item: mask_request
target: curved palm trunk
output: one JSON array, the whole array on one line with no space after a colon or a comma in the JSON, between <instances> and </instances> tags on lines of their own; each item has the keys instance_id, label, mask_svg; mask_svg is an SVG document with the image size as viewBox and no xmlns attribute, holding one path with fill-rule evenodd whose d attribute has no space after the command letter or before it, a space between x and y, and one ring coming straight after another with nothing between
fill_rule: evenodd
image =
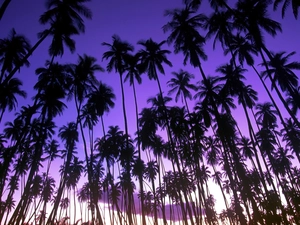
<instances>
[{"instance_id":1,"label":"curved palm trunk","mask_svg":"<svg viewBox=\"0 0 300 225\"><path fill-rule=\"evenodd\" d=\"M48 36L51 32L53 28L51 27L37 42L28 52L17 67L16 65L15 67L5 78L2 83L3 85L7 83L15 74L26 61L38 47Z\"/></svg>"},{"instance_id":2,"label":"curved palm trunk","mask_svg":"<svg viewBox=\"0 0 300 225\"><path fill-rule=\"evenodd\" d=\"M0 20L1 20L4 14L4 13L6 10L11 1L12 0L4 0L4 1L1 6L0 9Z\"/></svg>"}]
</instances>

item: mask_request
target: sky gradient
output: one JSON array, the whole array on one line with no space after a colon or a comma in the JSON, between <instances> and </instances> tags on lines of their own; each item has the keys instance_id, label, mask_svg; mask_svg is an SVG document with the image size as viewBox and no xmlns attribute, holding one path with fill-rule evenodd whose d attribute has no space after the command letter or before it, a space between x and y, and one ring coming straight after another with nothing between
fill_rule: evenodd
<instances>
[{"instance_id":1,"label":"sky gradient","mask_svg":"<svg viewBox=\"0 0 300 225\"><path fill-rule=\"evenodd\" d=\"M165 41L169 34L163 32L162 27L171 19L164 16L164 11L168 9L181 8L182 0L100 0L94 0L86 5L93 11L93 20L85 20L86 28L85 34L74 37L76 44L76 54L71 54L66 48L64 55L53 60L62 63L75 63L79 55L85 54L96 57L101 67L106 68L107 61L102 60L102 54L109 49L105 46L101 46L102 42L112 43L112 35L117 34L122 40L127 41L135 46L135 52L141 48L136 43L140 40L145 40L151 37L155 42ZM25 35L30 41L33 46L38 39L37 33L48 27L40 25L38 21L40 15L46 11L43 0L12 0L0 23L0 38L5 38L11 29L15 27L16 33ZM289 8L284 19L282 19L280 10L274 12L270 10L272 18L281 23L283 31L274 38L265 35L266 47L275 52L282 51L289 53L293 50L297 52L290 60L300 60L299 48L300 32L299 20L295 20ZM17 77L23 81L23 88L28 94L27 99L18 98L20 107L31 103L31 99L35 94L33 86L37 80L34 69L45 66L45 61L51 59L47 53L51 38L47 38L38 48L29 59L30 63L30 68L22 67ZM117 125L124 131L124 124L122 114L121 93L119 79L119 75L113 72L101 72L96 74L97 78L106 84L112 87L116 97L115 106L108 115L104 115L105 126ZM204 48L209 60L203 63L203 68L206 74L216 75L215 68L228 62L229 56L224 56L220 44L213 50L212 41L208 41ZM195 75L195 82L201 80L198 68L183 65L183 57L181 53L177 55L171 54L168 58L173 64L172 68L165 65L165 75L160 76L162 87L166 95L168 90L166 82L172 78L171 72L181 69L187 70ZM142 77L143 83L137 87L139 109L150 106L146 102L149 97L155 96L158 92L156 81L149 81L145 73ZM126 107L129 124L129 132L132 136L136 130L133 96L132 88L125 82ZM252 85L259 93L259 102L269 101L256 75L250 69L245 75L247 79L246 83ZM55 119L57 128L76 119L76 113L73 102L68 103L68 108L62 117ZM14 113L5 112L3 119L0 125L0 132L4 127L4 122L14 119ZM205 0L198 12L208 15L212 12ZM237 110L233 113L235 119L242 124L245 120L242 111ZM95 137L102 137L102 132L99 125L99 129L95 131ZM173 46L163 45L165 49L172 51ZM82 156L84 151L80 152L80 143L77 150ZM258 65L262 62L258 59L254 65ZM193 101L189 102L191 109L194 105ZM183 106L180 100L176 105ZM229 0L229 5L236 1ZM241 129L248 129L242 126ZM205 36L205 31L201 32Z\"/></svg>"}]
</instances>

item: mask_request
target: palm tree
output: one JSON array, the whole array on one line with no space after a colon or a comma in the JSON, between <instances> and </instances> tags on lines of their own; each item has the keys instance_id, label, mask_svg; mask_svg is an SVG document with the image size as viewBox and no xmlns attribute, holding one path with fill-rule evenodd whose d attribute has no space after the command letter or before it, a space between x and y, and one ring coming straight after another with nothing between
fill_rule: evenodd
<instances>
[{"instance_id":1,"label":"palm tree","mask_svg":"<svg viewBox=\"0 0 300 225\"><path fill-rule=\"evenodd\" d=\"M104 113L108 113L112 107L113 108L115 105L114 101L115 99L115 95L113 92L112 88L101 82L99 82L99 84L94 91L93 91L87 95L88 100L85 106L86 106L87 110L81 115L84 116L90 115L93 113L101 118L103 132L103 136L105 136L105 132L104 125L103 117ZM88 127L91 129L91 126Z\"/></svg>"},{"instance_id":2,"label":"palm tree","mask_svg":"<svg viewBox=\"0 0 300 225\"><path fill-rule=\"evenodd\" d=\"M269 52L265 45L264 37L262 32L264 31L274 37L278 31L282 31L280 23L277 22L269 18L267 9L271 2L270 0L263 1L253 0L243 0L237 2L236 5L235 22L237 27L241 30L245 31L249 36L258 50L261 51L262 49L268 54Z\"/></svg>"},{"instance_id":3,"label":"palm tree","mask_svg":"<svg viewBox=\"0 0 300 225\"><path fill-rule=\"evenodd\" d=\"M41 197L41 201L45 202L44 203L42 210L42 212L46 213L46 207L48 202L52 199L55 187L55 179L51 177L47 176L49 175L45 173L43 173L42 178L42 184ZM40 217L39 222L39 224L43 224L44 220L45 222L46 217Z\"/></svg>"},{"instance_id":4,"label":"palm tree","mask_svg":"<svg viewBox=\"0 0 300 225\"><path fill-rule=\"evenodd\" d=\"M278 31L282 31L280 23L277 22L269 18L267 8L271 2L271 1L244 0L237 3L237 11L235 21L237 25L238 29L249 33L247 33L260 54L261 57L266 68L268 78L274 83L271 73L269 72L269 68L263 52L266 53L269 59L272 60L273 56L270 52L265 45L262 30L266 31L266 32L274 37ZM299 123L297 119L290 109L287 103L280 93L277 86L274 87L280 99L288 113L293 118L295 122ZM282 123L284 123L284 121L281 117ZM278 106L274 104L276 108Z\"/></svg>"},{"instance_id":5,"label":"palm tree","mask_svg":"<svg viewBox=\"0 0 300 225\"><path fill-rule=\"evenodd\" d=\"M164 14L167 16L171 16L172 21L163 26L164 32L171 31L171 33L166 41L170 44L174 41L174 53L176 54L183 51L184 57L184 66L189 59L191 65L199 68L203 79L205 80L206 76L202 68L200 59L205 60L207 59L207 55L205 53L203 49L203 45L206 39L200 35L197 29L203 27L204 27L204 23L207 19L205 15L202 14L192 15L196 12L188 8L185 8L181 10L176 9L172 11L168 11Z\"/></svg>"},{"instance_id":6,"label":"palm tree","mask_svg":"<svg viewBox=\"0 0 300 225\"><path fill-rule=\"evenodd\" d=\"M142 81L141 77L140 66L138 63L139 59L137 55L129 55L126 59L125 66L125 71L128 73L125 75L124 82L128 80L133 89L134 98L135 106L136 118L137 138L138 144L137 142L138 150L138 161L136 162L141 162L141 155L140 136L139 138L140 132L138 122L138 106L136 93L135 80L140 85ZM141 199L142 219L142 224L146 224L145 216L144 203L144 195L141 195ZM140 192L143 193L143 178L141 173L138 174L139 180Z\"/></svg>"},{"instance_id":7,"label":"palm tree","mask_svg":"<svg viewBox=\"0 0 300 225\"><path fill-rule=\"evenodd\" d=\"M124 118L125 130L126 136L128 136L128 127L126 111L125 104L125 97L123 83L123 75L125 71L126 60L129 56L130 51L131 53L134 49L132 45L126 42L121 40L119 36L115 35L111 38L113 39L113 43L111 44L104 42L101 44L110 48L107 52L103 53L102 59L110 60L109 61L107 65L107 70L108 72L112 72L114 70L119 73L120 83L121 87L122 99L123 114Z\"/></svg>"},{"instance_id":8,"label":"palm tree","mask_svg":"<svg viewBox=\"0 0 300 225\"><path fill-rule=\"evenodd\" d=\"M96 88L99 82L96 78L95 73L98 71L104 71L102 67L98 64L97 65L97 60L95 57L84 54L83 56L79 56L76 64L71 65L72 71L71 69L72 82L71 80L72 85L70 89L71 89L70 96L74 96L74 98L78 115L79 117L81 107L86 96L93 90Z\"/></svg>"},{"instance_id":9,"label":"palm tree","mask_svg":"<svg viewBox=\"0 0 300 225\"><path fill-rule=\"evenodd\" d=\"M214 49L217 42L218 41L219 41L222 47L229 46L230 41L233 35L233 31L234 25L232 19L232 13L229 11L218 11L211 14L206 22L205 27L208 31L206 38L208 39L215 35L213 43L213 47Z\"/></svg>"},{"instance_id":10,"label":"palm tree","mask_svg":"<svg viewBox=\"0 0 300 225\"><path fill-rule=\"evenodd\" d=\"M91 11L84 4L90 0L47 0L46 5L48 11L42 14L39 21L42 25L49 23L50 27L39 34L40 38L37 42L27 53L22 59L19 65L14 66L10 73L8 74L3 82L6 82L11 79L14 75L27 60L38 47L49 35L53 35L52 43L49 48L49 52L52 57L51 62L53 62L54 57L60 55L64 54L63 45L64 43L69 47L71 51L75 51L75 43L71 36L81 34L79 33L84 33L85 29L84 21L81 16L91 20L92 15Z\"/></svg>"},{"instance_id":11,"label":"palm tree","mask_svg":"<svg viewBox=\"0 0 300 225\"><path fill-rule=\"evenodd\" d=\"M73 122L72 122L65 125L59 129L59 136L65 143L66 150L65 159L64 169L61 178L61 180L52 210L48 218L47 223L48 224L54 221L62 196L64 188L65 188L66 182L67 173L69 172L71 163L73 158L74 158L74 151L76 147L76 141L77 143L79 136L78 138L77 124Z\"/></svg>"},{"instance_id":12,"label":"palm tree","mask_svg":"<svg viewBox=\"0 0 300 225\"><path fill-rule=\"evenodd\" d=\"M74 211L76 212L76 191L76 187L81 177L81 175L84 169L83 163L84 163L83 161L78 159L78 157L73 157L69 167L69 171L67 172L67 176L65 177L66 183L65 183L68 190L73 189L73 194L74 200L73 198L74 204ZM75 224L76 217L75 213L74 216L74 222Z\"/></svg>"},{"instance_id":13,"label":"palm tree","mask_svg":"<svg viewBox=\"0 0 300 225\"><path fill-rule=\"evenodd\" d=\"M26 92L20 89L20 86L22 86L22 82L17 78L12 78L6 83L0 84L0 122L2 121L3 115L6 109L8 109L9 112L16 109L17 104L17 100L16 95L18 95L24 98L27 96Z\"/></svg>"},{"instance_id":14,"label":"palm tree","mask_svg":"<svg viewBox=\"0 0 300 225\"><path fill-rule=\"evenodd\" d=\"M283 129L281 131L283 135L283 141L286 141L286 147L289 147L291 152L293 152L296 156L299 162L300 162L300 151L299 144L300 130L298 126L294 123L293 123L291 119L286 119L285 124L286 122L286 127Z\"/></svg>"},{"instance_id":15,"label":"palm tree","mask_svg":"<svg viewBox=\"0 0 300 225\"><path fill-rule=\"evenodd\" d=\"M153 79L157 81L158 86L159 90L159 94L161 95L161 98L163 98L162 94L162 90L158 75L157 70L162 74L165 74L165 72L162 64L166 64L171 67L172 63L167 59L167 55L171 53L169 50L164 50L160 48L166 43L166 41L162 41L158 43L153 41L151 38L147 40L142 40L138 42L138 44L145 48L140 50L139 50L137 54L140 60L140 64L141 72L143 73L147 73L149 79L151 80Z\"/></svg>"},{"instance_id":16,"label":"palm tree","mask_svg":"<svg viewBox=\"0 0 300 225\"><path fill-rule=\"evenodd\" d=\"M92 92L98 88L99 82L96 78L95 73L98 71L103 71L102 67L97 64L96 58L84 54L83 56L79 56L77 64L71 65L72 69L71 73L72 77L72 83L71 88L70 97L74 96L76 110L77 112L77 119L76 124L79 124L79 128L81 133L84 149L85 159L87 167L88 177L89 182L92 182L92 168L89 161L88 147L83 127L82 121L80 117L85 98ZM96 209L98 209L98 205L96 205ZM100 220L102 218L97 218Z\"/></svg>"},{"instance_id":17,"label":"palm tree","mask_svg":"<svg viewBox=\"0 0 300 225\"><path fill-rule=\"evenodd\" d=\"M14 29L12 29L10 33L8 38L2 39L0 39L0 64L2 64L2 66L0 74L0 83L2 82L5 77L5 73L10 73L14 67L21 67L23 63L24 65L29 66L29 64L28 60L23 60L24 56L27 54L31 47L29 41L26 37L22 35L18 35Z\"/></svg>"},{"instance_id":18,"label":"palm tree","mask_svg":"<svg viewBox=\"0 0 300 225\"><path fill-rule=\"evenodd\" d=\"M83 5L84 2L88 2L90 0L76 0L71 2L64 0L47 0L46 6L49 10L42 14L39 21L42 24L50 23L51 27L40 33L39 35L41 39L49 35L53 35L52 41L49 47L49 54L52 58L51 63L54 57L58 56L62 56L64 52L64 44L69 48L72 53L75 51L75 41L70 37L73 35L77 35L84 32L85 28L83 20L80 16L81 15L91 20L92 15L91 11L87 7Z\"/></svg>"},{"instance_id":19,"label":"palm tree","mask_svg":"<svg viewBox=\"0 0 300 225\"><path fill-rule=\"evenodd\" d=\"M212 112L213 105L214 106L218 101L219 97L219 93L222 88L222 84L219 84L219 78L217 77L212 77L210 76L205 79L207 80L201 80L203 81L196 83L198 84L197 89L197 93L194 95L194 99L202 99L201 107L203 108L201 111L204 118L205 124L209 127L211 124L211 116L207 113Z\"/></svg>"},{"instance_id":20,"label":"palm tree","mask_svg":"<svg viewBox=\"0 0 300 225\"><path fill-rule=\"evenodd\" d=\"M176 92L175 99L176 103L181 96L182 103L184 102L186 108L189 114L189 110L187 102L187 98L191 100L192 98L192 94L191 96L190 90L192 90L196 91L197 89L195 85L190 83L190 80L195 77L193 76L195 75L191 74L188 72L181 69L180 68L179 72L172 72L172 73L175 77L176 78L171 78L167 83L170 88L171 86L171 88L168 93L170 95Z\"/></svg>"},{"instance_id":21,"label":"palm tree","mask_svg":"<svg viewBox=\"0 0 300 225\"><path fill-rule=\"evenodd\" d=\"M39 91L46 88L46 87L50 87L56 90L56 92L61 94L64 97L69 94L70 90L71 80L72 82L71 77L72 68L70 64L51 63L47 60L45 64L45 67L40 67L35 70L36 75L38 75L38 80L34 86L35 89Z\"/></svg>"},{"instance_id":22,"label":"palm tree","mask_svg":"<svg viewBox=\"0 0 300 225\"><path fill-rule=\"evenodd\" d=\"M56 93L56 89L52 89L54 88L50 86L44 89L40 90L38 94L33 99L37 102L37 106L41 109L41 113L43 117L49 119L47 120L51 120L58 115L62 115L63 111L67 108L67 106L64 102L60 101L65 97L63 93L57 92Z\"/></svg>"},{"instance_id":23,"label":"palm tree","mask_svg":"<svg viewBox=\"0 0 300 225\"><path fill-rule=\"evenodd\" d=\"M279 4L283 2L282 11L282 18L284 18L285 14L286 11L288 6L291 4L292 4L292 8L295 19L299 18L298 17L298 12L300 5L299 1L295 0L284 0L284 3L283 0L275 0L274 2L273 9L275 10L277 9Z\"/></svg>"},{"instance_id":24,"label":"palm tree","mask_svg":"<svg viewBox=\"0 0 300 225\"><path fill-rule=\"evenodd\" d=\"M136 120L137 133L139 134L138 117L138 107L137 98L136 94L135 81L139 84L142 82L141 75L138 62L139 59L137 55L129 55L126 57L125 66L125 70L127 73L125 76L124 81L125 83L128 79L129 81L130 86L132 86L133 90L135 106ZM139 158L140 158L141 151L140 153L140 147L139 138L138 139L138 148Z\"/></svg>"},{"instance_id":25,"label":"palm tree","mask_svg":"<svg viewBox=\"0 0 300 225\"><path fill-rule=\"evenodd\" d=\"M156 162L157 161L150 161L146 163L148 164L147 165L145 169L145 173L144 175L146 179L150 182L151 182L152 187L153 199L154 199L153 204L154 210L153 208L154 214L154 224L156 225L158 224L158 220L157 203L158 203L157 200L155 184L154 182L159 171L159 168Z\"/></svg>"},{"instance_id":26,"label":"palm tree","mask_svg":"<svg viewBox=\"0 0 300 225\"><path fill-rule=\"evenodd\" d=\"M298 96L297 95L295 90L297 89L298 85L298 78L296 74L295 75L294 70L300 70L300 63L295 61L291 62L288 62L290 57L294 55L295 53L296 52L292 52L288 54L284 53L286 52L273 53L271 52L272 56L271 60L266 62L267 63L262 65L268 66L268 70L262 72L262 76L267 78L269 73L272 77L272 89L277 85L281 88L282 92L287 92L290 96L296 98L294 99L295 103L300 101L300 99L296 100ZM300 102L297 106L300 107Z\"/></svg>"}]
</instances>

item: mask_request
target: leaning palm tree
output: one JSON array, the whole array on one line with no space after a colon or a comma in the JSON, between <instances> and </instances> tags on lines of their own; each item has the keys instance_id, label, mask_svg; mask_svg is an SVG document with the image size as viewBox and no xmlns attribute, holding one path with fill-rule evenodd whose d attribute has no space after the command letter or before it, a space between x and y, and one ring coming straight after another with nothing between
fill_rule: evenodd
<instances>
[{"instance_id":1,"label":"leaning palm tree","mask_svg":"<svg viewBox=\"0 0 300 225\"><path fill-rule=\"evenodd\" d=\"M273 9L275 10L277 9L279 4L283 2L282 9L282 18L284 18L287 8L290 5L292 5L292 8L295 19L299 18L298 17L298 13L300 5L300 2L296 0L284 0L284 3L283 0L275 0L274 2Z\"/></svg>"},{"instance_id":2,"label":"leaning palm tree","mask_svg":"<svg viewBox=\"0 0 300 225\"><path fill-rule=\"evenodd\" d=\"M289 62L290 57L294 55L296 53L294 52L287 54L284 52L275 53L271 52L272 56L271 60L266 62L267 63L263 63L263 65L268 66L268 70L262 72L262 76L266 78L268 77L268 74L271 74L272 80L272 90L275 86L279 86L281 88L282 92L285 92L294 99L294 102L298 102L298 106L296 107L300 107L300 99L297 100L298 96L296 90L298 86L298 77L295 73L294 71L296 70L300 70L300 63L295 61L291 62ZM278 91L277 87L275 90Z\"/></svg>"},{"instance_id":3,"label":"leaning palm tree","mask_svg":"<svg viewBox=\"0 0 300 225\"><path fill-rule=\"evenodd\" d=\"M113 41L112 44L107 43L103 41L102 45L109 47L109 50L104 53L103 54L102 59L110 60L109 61L107 65L107 71L111 73L114 69L119 75L121 88L122 98L122 103L124 120L125 130L126 136L128 136L128 127L126 111L125 102L125 97L123 83L123 75L125 71L125 64L126 60L129 56L129 53L133 51L134 49L132 45L125 41L122 41L119 36L115 35L112 37Z\"/></svg>"},{"instance_id":4,"label":"leaning palm tree","mask_svg":"<svg viewBox=\"0 0 300 225\"><path fill-rule=\"evenodd\" d=\"M238 29L247 33L261 57L263 61L263 64L266 68L267 76L273 84L274 82L268 66L264 53L267 55L270 60L272 60L273 56L271 52L266 48L263 32L264 31L274 37L277 33L282 31L281 24L273 20L269 17L267 9L271 1L246 0L242 1L238 1L236 5L238 13L235 13L235 22ZM296 122L298 122L297 118L293 114L284 98L279 94L279 97L285 108L289 114L294 120ZM277 90L277 85L273 87ZM281 119L283 124L285 122ZM276 90L276 91L278 93L280 92Z\"/></svg>"},{"instance_id":5,"label":"leaning palm tree","mask_svg":"<svg viewBox=\"0 0 300 225\"><path fill-rule=\"evenodd\" d=\"M49 36L53 35L52 43L49 48L49 52L52 57L51 62L52 62L54 57L60 55L64 54L63 45L66 44L70 49L73 53L75 49L75 43L71 36L80 34L85 32L85 25L82 16L88 19L91 19L92 15L91 11L84 4L90 0L47 0L46 3L47 11L40 16L39 22L44 25L49 23L49 28L40 33L39 36L40 37L36 44L32 47L22 59L19 65L15 65L11 71L6 77L4 81L5 82L12 78L15 74L44 40Z\"/></svg>"}]
</instances>

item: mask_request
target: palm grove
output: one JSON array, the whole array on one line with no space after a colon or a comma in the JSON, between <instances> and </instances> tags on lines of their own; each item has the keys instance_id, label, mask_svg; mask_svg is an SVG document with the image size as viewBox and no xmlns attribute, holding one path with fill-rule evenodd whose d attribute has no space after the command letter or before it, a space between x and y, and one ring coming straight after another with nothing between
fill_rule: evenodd
<instances>
[{"instance_id":1,"label":"palm grove","mask_svg":"<svg viewBox=\"0 0 300 225\"><path fill-rule=\"evenodd\" d=\"M200 0L185 0L180 9L166 10L165 15L170 21L162 27L168 38L162 42L150 39L137 41L137 51L132 45L115 34L110 42L101 43L107 49L101 56L106 65L106 73L115 72L119 75L122 109L124 132L117 126L106 126L104 115L113 109L116 97L111 87L96 78L96 73L105 71L93 56L80 55L76 63L60 64L56 58L63 55L66 49L76 53L73 37L85 32L85 19L92 19L92 14L86 3L90 0L46 0L46 11L39 17L39 22L48 28L38 34L40 40L32 46L26 38L12 29L8 35L0 40L0 121L3 128L0 138L0 224L40 224L173 224L176 220L182 224L300 224L300 171L297 165L300 161L300 128L297 114L300 107L300 90L296 73L300 68L300 63L291 60L295 52L273 52L264 40L264 35L275 37L282 29L280 24L269 17L270 10L280 9L283 17L290 9L297 20L299 2L294 0L259 1L255 0L240 0L232 7L224 0L209 0L213 13L209 15L202 14ZM35 69L38 80L34 86L35 94L30 105L17 107L17 101L26 96L21 80L16 75L21 67L29 66L31 56L45 39L51 40L48 53L49 59L44 66ZM230 60L216 68L216 76L209 76L202 67L208 57L203 49L208 39L220 45ZM168 59L171 53L183 55L182 68L187 64L199 69L196 75L184 69L169 74L168 90L163 90L160 80L165 68L173 65ZM156 80L158 94L148 99L150 107L139 109L136 88L144 79ZM134 94L134 110L136 121L127 121L124 86L128 82ZM260 80L269 101L259 103L257 91L248 83L245 75L246 71L250 72ZM68 123L61 127L55 125L56 118L62 116L71 102L76 108L76 121ZM225 208L220 212L216 211L214 195L210 189L212 181L219 187ZM238 107L242 110L247 131L243 133L231 113ZM57 180L51 177L53 162L60 157L62 163ZM4 0L0 10L1 19L10 1ZM16 114L13 121L4 121L7 112ZM128 123L136 124L135 134L129 134ZM102 135L98 137L93 136L96 128L101 127ZM171 162L171 168L164 168L167 161ZM173 52L166 49L168 43L173 48Z\"/></svg>"}]
</instances>

